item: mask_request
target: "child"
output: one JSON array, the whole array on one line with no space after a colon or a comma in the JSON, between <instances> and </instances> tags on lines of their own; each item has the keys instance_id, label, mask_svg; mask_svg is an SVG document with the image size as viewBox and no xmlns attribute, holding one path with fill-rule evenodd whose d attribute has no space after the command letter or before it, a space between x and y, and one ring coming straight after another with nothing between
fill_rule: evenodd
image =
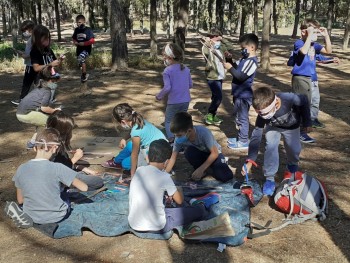
<instances>
[{"instance_id":1,"label":"child","mask_svg":"<svg viewBox=\"0 0 350 263\"><path fill-rule=\"evenodd\" d=\"M193 200L193 206L169 208L165 208L163 201L166 192L169 199L179 205L183 204L183 195L176 187L169 174L163 171L164 170L171 155L171 147L167 141L160 139L152 142L150 146L148 155L149 159L149 165L138 168L130 183L129 202L129 212L128 219L130 227L137 231L145 231L161 233L167 232L176 227L205 219L208 213L206 210L211 205L219 201L219 195L214 193L207 195L206 197Z\"/></svg>"},{"instance_id":2,"label":"child","mask_svg":"<svg viewBox=\"0 0 350 263\"><path fill-rule=\"evenodd\" d=\"M98 173L86 167L76 164L83 156L83 149L76 149L72 158L69 157L68 152L72 150L70 143L72 136L72 130L74 129L75 125L74 121L72 117L68 116L62 111L57 111L48 117L46 125L47 128L53 128L57 130L60 134L61 146L52 160L54 162L61 163L70 168L76 171L80 171L76 177L88 185L89 191L95 190L101 188L104 184L102 178L97 176Z\"/></svg>"},{"instance_id":3,"label":"child","mask_svg":"<svg viewBox=\"0 0 350 263\"><path fill-rule=\"evenodd\" d=\"M224 77L225 79L226 72L223 65L221 61L224 60L225 62L225 57L231 57L228 51L228 46L225 44L223 42L222 34L220 30L216 28L212 28L208 35L209 39L209 45L213 47L215 51L220 57L220 59L213 54L205 43L202 48L202 53L206 62L206 67L205 71L207 82L212 94L211 99L211 103L208 109L208 112L205 117L205 123L218 125L222 123L223 120L216 116L217 110L221 103L222 99L222 84Z\"/></svg>"},{"instance_id":4,"label":"child","mask_svg":"<svg viewBox=\"0 0 350 263\"><path fill-rule=\"evenodd\" d=\"M21 165L17 170L13 180L17 189L17 200L19 205L23 204L23 212L14 201L7 208L5 212L15 220L20 219L24 212L31 218L34 223L40 224L57 223L69 217L70 213L70 205L61 199L61 191L60 187L62 183L67 186L72 185L82 191L87 191L88 186L76 178L77 173L61 164L48 161L56 152L61 144L58 131L50 128L44 130L38 134L35 144L36 157L28 162Z\"/></svg>"},{"instance_id":5,"label":"child","mask_svg":"<svg viewBox=\"0 0 350 263\"><path fill-rule=\"evenodd\" d=\"M80 68L81 66L82 73L81 78L81 82L85 82L88 80L88 76L89 76L86 72L86 60L91 53L92 47L92 46L95 42L94 35L91 29L85 25L85 17L82 15L78 15L76 18L77 28L75 28L72 38L73 38L73 42L76 47L76 54L79 65Z\"/></svg>"},{"instance_id":6,"label":"child","mask_svg":"<svg viewBox=\"0 0 350 263\"><path fill-rule=\"evenodd\" d=\"M292 88L293 92L303 94L307 96L310 106L311 105L312 89L311 77L316 71L316 62L315 55L320 53L324 53L328 54L332 52L332 48L330 38L326 28L321 27L318 21L311 19L305 19L302 23L300 28L301 30L301 39L297 40L294 44L294 49L293 58L295 62L292 71ZM303 129L300 135L300 140L305 143L312 143L316 141L308 135ZM320 33L325 39L325 47L317 43L317 35Z\"/></svg>"},{"instance_id":7,"label":"child","mask_svg":"<svg viewBox=\"0 0 350 263\"><path fill-rule=\"evenodd\" d=\"M164 86L162 90L156 96L156 100L162 100L166 96L168 96L167 105L165 115L165 124L166 134L169 142L174 142L174 136L170 130L170 123L175 114L182 111L186 112L188 109L190 100L191 100L190 94L190 90L193 86L190 71L187 67L182 64L183 56L183 51L178 45L173 43L170 43L165 46L163 53L164 63L166 67L163 73L163 78Z\"/></svg>"},{"instance_id":8,"label":"child","mask_svg":"<svg viewBox=\"0 0 350 263\"><path fill-rule=\"evenodd\" d=\"M249 141L249 111L252 101L253 92L252 87L258 64L256 53L259 42L258 37L254 34L247 34L240 37L239 42L242 49L241 52L242 58L233 65L229 63L224 63L225 68L233 75L232 84L232 91L234 108L233 110L236 120L236 124L238 127L238 140L235 138L228 138L228 147L235 150L244 150L248 149Z\"/></svg>"},{"instance_id":9,"label":"child","mask_svg":"<svg viewBox=\"0 0 350 263\"><path fill-rule=\"evenodd\" d=\"M306 95L289 93L279 93L275 94L271 88L263 87L254 91L253 100L253 106L258 115L249 145L248 156L246 163L248 172L249 172L257 157L260 143L262 138L264 127L265 129L266 146L264 156L264 163L263 168L266 181L263 187L263 193L269 196L273 195L275 188L275 182L274 178L279 166L279 158L278 149L281 136L282 134L287 157L287 168L292 173L296 172L298 168L299 156L301 149L301 144L299 139L300 131L300 124L302 119L303 125L307 130L311 129L310 109Z\"/></svg>"},{"instance_id":10,"label":"child","mask_svg":"<svg viewBox=\"0 0 350 263\"><path fill-rule=\"evenodd\" d=\"M18 106L16 114L17 119L21 122L31 124L37 126L45 126L48 116L56 111L62 110L59 108L54 108L50 107L51 91L52 85L56 85L56 83L60 77L58 73L52 74L53 67L49 66L45 66L40 73L39 76L40 79L37 87L32 90L27 96L22 99ZM27 144L27 148L33 148L35 139L36 133L35 133L31 140Z\"/></svg>"},{"instance_id":11,"label":"child","mask_svg":"<svg viewBox=\"0 0 350 263\"><path fill-rule=\"evenodd\" d=\"M18 105L21 100L29 93L31 86L34 81L37 74L36 73L33 69L31 62L30 55L30 54L32 47L32 32L35 25L33 21L27 20L22 23L20 28L23 35L23 37L27 39L25 50L26 51L22 52L17 51L24 60L25 68L25 72L22 85L22 89L20 95L19 100L15 100L11 101L13 104Z\"/></svg>"},{"instance_id":12,"label":"child","mask_svg":"<svg viewBox=\"0 0 350 263\"><path fill-rule=\"evenodd\" d=\"M131 163L131 167L130 171L131 177L133 177L138 166L142 166L147 165L147 152L150 145L152 141L160 139L165 139L164 134L157 128L142 117L142 115L133 110L133 109L130 105L126 103L122 103L117 105L113 110L113 117L116 122L124 129L131 130L130 135L132 143ZM126 140L123 139L120 144L121 148L124 148L126 144Z\"/></svg>"},{"instance_id":13,"label":"child","mask_svg":"<svg viewBox=\"0 0 350 263\"><path fill-rule=\"evenodd\" d=\"M214 138L210 130L202 126L193 126L192 118L191 115L185 112L179 112L174 117L171 123L170 129L175 134L175 138L172 155L166 169L167 173L171 171L175 163L178 154L181 149L185 149L185 157L195 170L192 174L192 180L199 180L205 176L205 171L210 167L213 171L213 177L220 181L225 182L233 178L233 174L226 162L225 158L221 152L221 147Z\"/></svg>"},{"instance_id":14,"label":"child","mask_svg":"<svg viewBox=\"0 0 350 263\"><path fill-rule=\"evenodd\" d=\"M61 63L63 59L62 55L58 60L53 51L50 47L51 41L50 31L46 27L41 25L36 25L33 30L33 46L30 54L32 66L37 75L36 76L36 80L39 80L38 73L41 72L45 67L49 66L54 67L58 67ZM50 101L54 102L56 87L57 89L57 83L50 84L51 96Z\"/></svg>"}]
</instances>

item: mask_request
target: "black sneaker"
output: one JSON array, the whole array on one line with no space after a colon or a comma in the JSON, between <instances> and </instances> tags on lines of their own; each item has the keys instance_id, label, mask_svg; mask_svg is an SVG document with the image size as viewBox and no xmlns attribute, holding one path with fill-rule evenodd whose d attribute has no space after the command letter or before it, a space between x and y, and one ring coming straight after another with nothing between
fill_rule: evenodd
<instances>
[{"instance_id":1,"label":"black sneaker","mask_svg":"<svg viewBox=\"0 0 350 263\"><path fill-rule=\"evenodd\" d=\"M317 129L324 128L325 128L325 125L322 123L317 119L316 119L312 121L312 127Z\"/></svg>"},{"instance_id":2,"label":"black sneaker","mask_svg":"<svg viewBox=\"0 0 350 263\"><path fill-rule=\"evenodd\" d=\"M17 106L18 106L21 100L19 99L17 100L11 100L11 103Z\"/></svg>"},{"instance_id":3,"label":"black sneaker","mask_svg":"<svg viewBox=\"0 0 350 263\"><path fill-rule=\"evenodd\" d=\"M89 76L90 75L85 73L84 75L84 72L81 76L81 81L82 83L87 81Z\"/></svg>"},{"instance_id":4,"label":"black sneaker","mask_svg":"<svg viewBox=\"0 0 350 263\"><path fill-rule=\"evenodd\" d=\"M20 208L17 204L18 203L11 201L13 202L6 202L6 205L4 209L6 215L10 217L14 222L17 227L24 228L29 228L33 226L33 220L25 213Z\"/></svg>"}]
</instances>

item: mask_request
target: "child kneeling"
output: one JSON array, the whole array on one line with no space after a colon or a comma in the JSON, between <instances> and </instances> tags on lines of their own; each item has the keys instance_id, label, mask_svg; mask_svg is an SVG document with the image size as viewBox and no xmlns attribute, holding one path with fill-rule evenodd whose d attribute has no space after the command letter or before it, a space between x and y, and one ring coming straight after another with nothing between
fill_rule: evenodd
<instances>
[{"instance_id":1,"label":"child kneeling","mask_svg":"<svg viewBox=\"0 0 350 263\"><path fill-rule=\"evenodd\" d=\"M5 213L9 215L15 222L20 221L24 213L30 217L34 223L40 224L57 223L69 217L70 213L70 206L68 200L64 201L65 197L61 196L61 183L67 186L73 186L82 191L87 191L88 187L85 183L76 178L76 172L60 163L54 163L49 160L57 151L61 144L59 132L54 129L50 128L44 130L38 134L35 144L36 157L26 163L21 165L17 170L13 180L17 189L17 200L19 205L23 205L23 211L19 208L15 202L11 202L6 206Z\"/></svg>"},{"instance_id":2,"label":"child kneeling","mask_svg":"<svg viewBox=\"0 0 350 263\"><path fill-rule=\"evenodd\" d=\"M203 220L207 215L207 209L211 205L219 201L219 195L215 193L209 194L205 197L193 201L193 206L169 208L166 208L163 202L164 196L166 191L169 198L179 205L183 204L183 195L178 190L169 174L163 171L167 164L172 152L171 147L165 139L154 140L150 145L148 156L150 165L139 167L131 181L129 196L129 214L128 219L130 227L137 231L159 233L165 233L178 226L185 225L197 221Z\"/></svg>"}]
</instances>

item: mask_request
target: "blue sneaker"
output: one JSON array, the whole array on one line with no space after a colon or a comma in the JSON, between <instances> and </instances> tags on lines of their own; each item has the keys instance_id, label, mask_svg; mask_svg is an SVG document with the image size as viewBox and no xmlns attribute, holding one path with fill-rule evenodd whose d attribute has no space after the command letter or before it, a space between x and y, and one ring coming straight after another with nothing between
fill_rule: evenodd
<instances>
[{"instance_id":1,"label":"blue sneaker","mask_svg":"<svg viewBox=\"0 0 350 263\"><path fill-rule=\"evenodd\" d=\"M274 181L266 180L266 181L263 186L263 194L267 196L271 196L273 195L275 190L275 186L276 186Z\"/></svg>"},{"instance_id":2,"label":"blue sneaker","mask_svg":"<svg viewBox=\"0 0 350 263\"><path fill-rule=\"evenodd\" d=\"M207 209L212 205L219 202L220 200L220 195L216 193L212 192L200 197L196 198L192 198L190 201L190 204L193 205L201 204L202 203Z\"/></svg>"},{"instance_id":3,"label":"blue sneaker","mask_svg":"<svg viewBox=\"0 0 350 263\"><path fill-rule=\"evenodd\" d=\"M227 141L228 144L235 144L237 141L237 139L235 138L228 138Z\"/></svg>"},{"instance_id":4,"label":"blue sneaker","mask_svg":"<svg viewBox=\"0 0 350 263\"><path fill-rule=\"evenodd\" d=\"M300 136L300 141L304 143L314 143L315 141L316 140L312 138L306 133L301 133Z\"/></svg>"},{"instance_id":5,"label":"blue sneaker","mask_svg":"<svg viewBox=\"0 0 350 263\"><path fill-rule=\"evenodd\" d=\"M248 150L249 145L249 141L245 143L239 142L241 141L237 141L234 143L228 143L228 148L235 150Z\"/></svg>"}]
</instances>

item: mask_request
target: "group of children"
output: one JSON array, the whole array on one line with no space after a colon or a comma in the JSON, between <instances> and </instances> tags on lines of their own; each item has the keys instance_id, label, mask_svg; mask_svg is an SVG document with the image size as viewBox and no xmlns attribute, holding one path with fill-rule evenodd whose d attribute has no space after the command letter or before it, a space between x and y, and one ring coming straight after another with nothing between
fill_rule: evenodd
<instances>
[{"instance_id":1,"label":"group of children","mask_svg":"<svg viewBox=\"0 0 350 263\"><path fill-rule=\"evenodd\" d=\"M131 178L129 197L129 224L135 231L147 231L162 233L175 227L205 218L209 207L219 201L219 195L214 193L191 201L191 205L183 205L183 196L172 180L170 175L179 153L184 151L184 156L194 170L191 176L191 180L201 180L211 167L213 178L225 183L234 177L221 148L208 127L193 125L192 116L187 112L191 98L190 91L193 85L190 71L183 63L183 50L175 44L169 42L162 51L165 67L163 74L164 87L156 96L157 101L167 97L165 117L166 136L155 126L145 119L127 103L118 104L112 111L112 116L117 125L128 132L128 137L123 139L119 146L123 149L119 155L103 164L107 168L123 168L129 170ZM217 111L222 99L222 83L227 70L232 74L232 91L235 119L238 130L238 138L228 138L228 147L232 149L248 149L248 154L243 175L255 164L264 129L266 141L263 170L266 180L262 189L265 195L272 196L275 189L275 178L279 165L279 143L282 135L287 157L287 169L293 173L297 171L301 149L301 137L308 133L313 125L310 106L312 89L311 84L312 77L316 72L315 54L331 51L329 37L325 28L320 28L318 22L313 20L305 20L301 27L302 37L295 44L292 57L288 63L293 66L293 93L280 92L276 93L270 88L264 87L253 90L252 85L258 65L256 53L258 46L258 37L253 34L246 34L239 39L242 58L232 63L232 52L219 30L212 30L202 49L206 64L206 74L208 85L212 93L211 103L205 118L206 124L219 124L223 121L217 117ZM53 115L41 121L48 127L35 138L34 147L37 154L34 160L20 166L13 179L17 188L17 202L23 206L23 211L13 202L6 204L6 213L15 219L24 218L40 224L62 221L70 215L69 201L63 201L60 182L68 187L73 186L83 191L101 187L103 183L93 170L83 168L81 174L74 171L80 168L74 164L84 155L81 149L75 150L72 159L67 153L71 151L70 142L75 122L61 111L52 109ZM40 75L46 86L55 80L51 67L42 67ZM251 104L258 114L253 131L249 139L249 120L248 115ZM319 32L326 38L326 49L315 42L315 37ZM168 199L181 206L173 208L166 208L163 202L165 191ZM35 93L44 93L45 100L40 109L45 112L49 99L49 92L45 90ZM39 172L29 174L36 179L28 180L25 175L34 169ZM46 171L52 171L52 177L43 178ZM20 104L21 113L19 119L30 113L23 112ZM42 206L42 210L38 211L37 206ZM55 164L50 159L61 164Z\"/></svg>"}]
</instances>

